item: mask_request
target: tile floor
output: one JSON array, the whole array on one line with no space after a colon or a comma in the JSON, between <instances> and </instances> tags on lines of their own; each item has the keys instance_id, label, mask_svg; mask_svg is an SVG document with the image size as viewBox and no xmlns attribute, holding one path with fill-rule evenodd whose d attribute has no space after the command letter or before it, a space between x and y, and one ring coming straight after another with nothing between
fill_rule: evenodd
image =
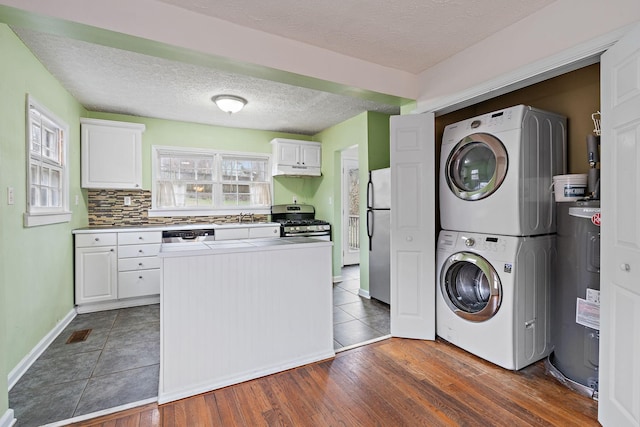
<instances>
[{"instance_id":1,"label":"tile floor","mask_svg":"<svg viewBox=\"0 0 640 427\"><path fill-rule=\"evenodd\" d=\"M158 389L159 361L159 304L78 315L36 361L9 392L9 403L18 421L15 427L30 427L60 421L98 411L156 397ZM337 350L390 334L389 306L374 299L367 299L359 296L359 265L342 268L342 281L333 284L334 313L334 347ZM66 344L67 339L76 330L93 329L85 342Z\"/></svg>"},{"instance_id":2,"label":"tile floor","mask_svg":"<svg viewBox=\"0 0 640 427\"><path fill-rule=\"evenodd\" d=\"M357 294L360 286L359 265L347 266L342 269L342 281L333 285L334 313L333 317L334 327L334 350L354 345L390 334L390 312L389 305L373 299L363 298Z\"/></svg>"},{"instance_id":3,"label":"tile floor","mask_svg":"<svg viewBox=\"0 0 640 427\"><path fill-rule=\"evenodd\" d=\"M16 427L38 426L150 398L157 397L159 368L159 304L78 315L34 363L10 391L9 403L18 421ZM66 344L67 339L75 330L92 329L86 340L82 342Z\"/></svg>"}]
</instances>

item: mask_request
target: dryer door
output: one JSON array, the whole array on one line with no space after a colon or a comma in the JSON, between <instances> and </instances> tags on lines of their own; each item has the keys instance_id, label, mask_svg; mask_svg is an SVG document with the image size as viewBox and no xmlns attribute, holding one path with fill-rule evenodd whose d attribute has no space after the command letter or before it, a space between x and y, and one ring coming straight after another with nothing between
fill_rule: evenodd
<instances>
[{"instance_id":1,"label":"dryer door","mask_svg":"<svg viewBox=\"0 0 640 427\"><path fill-rule=\"evenodd\" d=\"M474 133L463 138L452 150L447 161L445 175L449 187L456 196L464 200L478 200L489 196L499 188L506 176L508 165L508 158L506 150L501 141L493 135L485 133Z\"/></svg>"},{"instance_id":2,"label":"dryer door","mask_svg":"<svg viewBox=\"0 0 640 427\"><path fill-rule=\"evenodd\" d=\"M476 254L468 252L460 252L452 255L447 259L442 268L440 280L441 293L445 302L452 311L459 316L469 321L478 322L486 321L496 314L500 308L502 297L502 288L499 276L491 264L484 258Z\"/></svg>"}]
</instances>

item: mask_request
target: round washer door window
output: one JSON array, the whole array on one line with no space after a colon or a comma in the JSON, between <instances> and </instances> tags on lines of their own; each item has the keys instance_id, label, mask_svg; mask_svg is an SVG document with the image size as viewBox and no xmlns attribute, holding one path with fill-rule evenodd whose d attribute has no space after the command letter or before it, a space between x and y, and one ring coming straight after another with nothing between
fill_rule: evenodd
<instances>
[{"instance_id":1,"label":"round washer door window","mask_svg":"<svg viewBox=\"0 0 640 427\"><path fill-rule=\"evenodd\" d=\"M479 200L489 196L498 189L504 180L507 172L508 162L507 152L500 140L491 134L481 133L475 133L465 137L455 146L448 158L446 166L446 179L449 187L456 196L464 200Z\"/></svg>"},{"instance_id":2,"label":"round washer door window","mask_svg":"<svg viewBox=\"0 0 640 427\"><path fill-rule=\"evenodd\" d=\"M502 297L502 286L497 272L487 260L476 254L465 252L460 252L450 256L445 263L441 272L440 285L443 298L448 307L457 315L469 321L480 322L487 320L494 316L500 308Z\"/></svg>"}]
</instances>

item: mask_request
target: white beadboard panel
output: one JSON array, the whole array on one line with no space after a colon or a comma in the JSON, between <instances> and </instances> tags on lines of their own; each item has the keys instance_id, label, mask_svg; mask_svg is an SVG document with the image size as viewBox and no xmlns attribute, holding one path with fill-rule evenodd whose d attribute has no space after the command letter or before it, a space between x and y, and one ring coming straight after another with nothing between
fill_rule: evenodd
<instances>
[{"instance_id":1,"label":"white beadboard panel","mask_svg":"<svg viewBox=\"0 0 640 427\"><path fill-rule=\"evenodd\" d=\"M211 253L207 255L184 257L163 257L162 263L161 308L161 357L159 401L162 403L320 360L333 357L331 245L292 245L282 250L259 250L229 253Z\"/></svg>"}]
</instances>

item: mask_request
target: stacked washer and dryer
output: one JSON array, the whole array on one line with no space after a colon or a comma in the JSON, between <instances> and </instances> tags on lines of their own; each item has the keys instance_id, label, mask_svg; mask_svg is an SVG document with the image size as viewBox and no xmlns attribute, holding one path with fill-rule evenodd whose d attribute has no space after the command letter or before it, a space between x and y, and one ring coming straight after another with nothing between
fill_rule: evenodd
<instances>
[{"instance_id":1,"label":"stacked washer and dryer","mask_svg":"<svg viewBox=\"0 0 640 427\"><path fill-rule=\"evenodd\" d=\"M519 105L449 125L444 130L441 153L439 188L441 227L437 248L437 269L439 276L436 300L437 335L466 351L506 369L517 370L547 356L551 350L549 298L556 260L556 239L555 204L551 188L553 176L564 174L566 167L566 117L523 105Z\"/></svg>"}]
</instances>

